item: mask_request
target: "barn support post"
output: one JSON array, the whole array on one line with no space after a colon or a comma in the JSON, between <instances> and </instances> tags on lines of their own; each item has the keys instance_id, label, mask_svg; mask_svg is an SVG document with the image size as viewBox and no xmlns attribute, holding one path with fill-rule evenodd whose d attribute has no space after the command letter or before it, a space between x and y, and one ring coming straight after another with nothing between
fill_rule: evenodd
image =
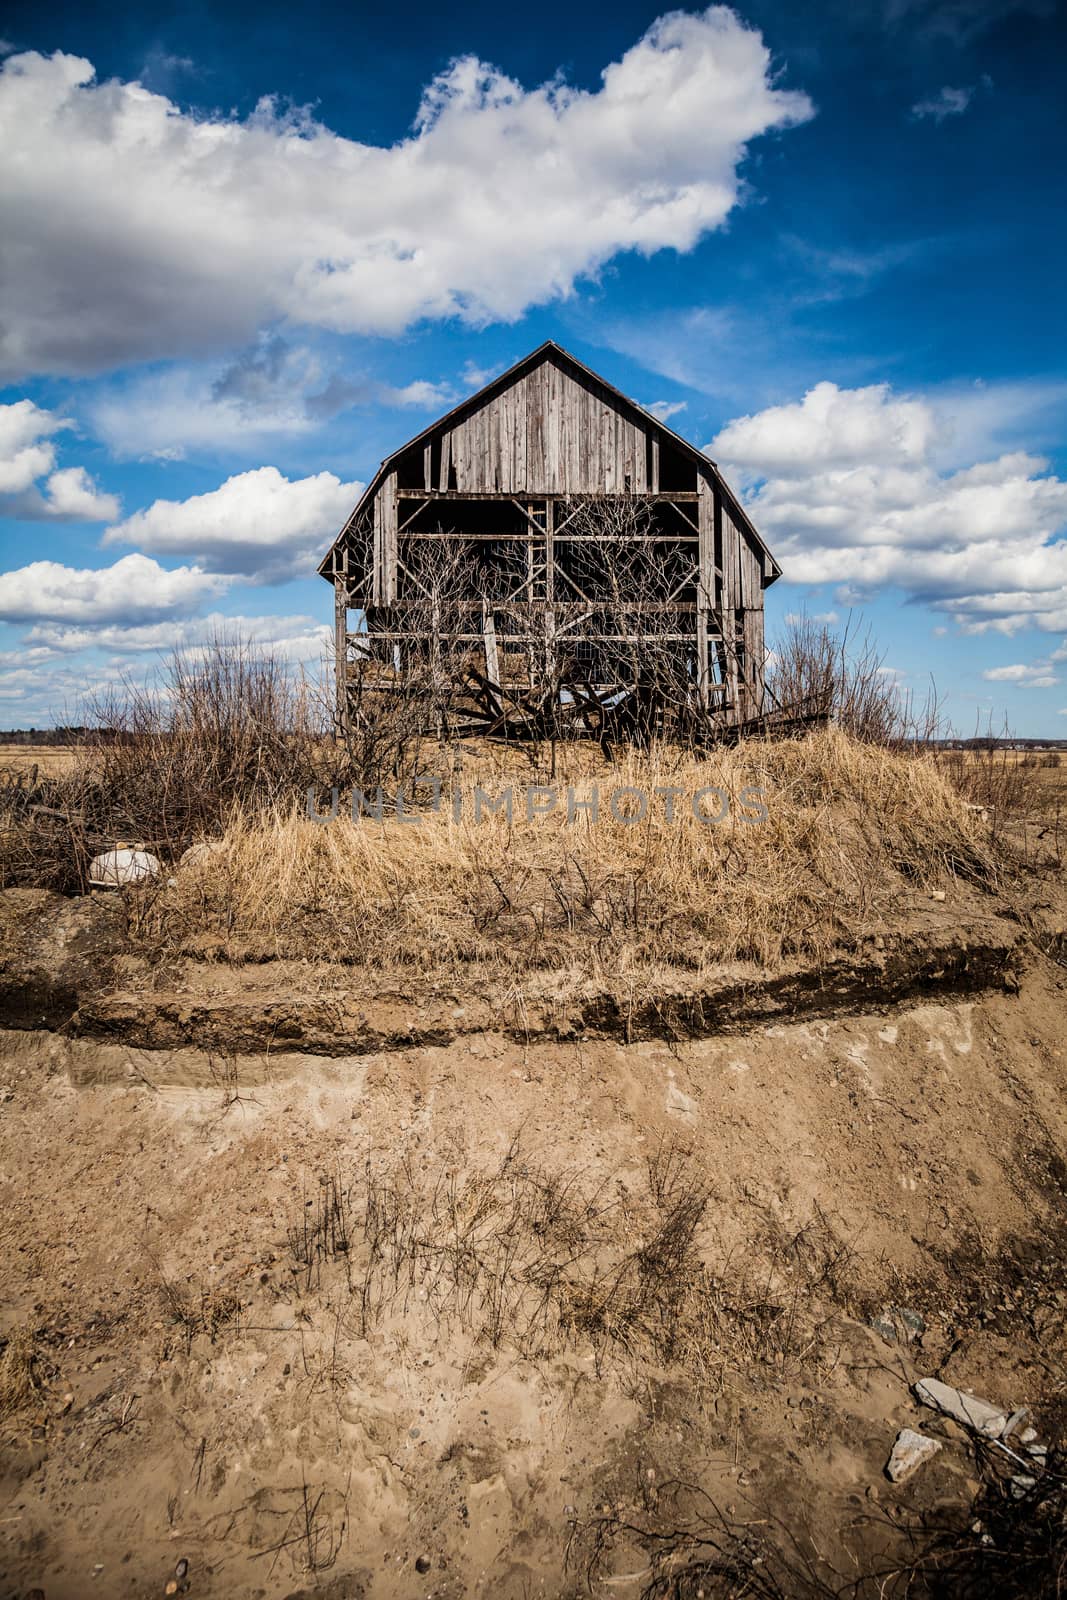
<instances>
[{"instance_id":1,"label":"barn support post","mask_svg":"<svg viewBox=\"0 0 1067 1600\"><path fill-rule=\"evenodd\" d=\"M551 497L546 500L544 519L545 603L546 675L551 698L550 713L550 777L555 780L557 765L557 727L559 720L559 665L555 632L554 594L555 588L555 558L554 535L555 501Z\"/></svg>"},{"instance_id":2,"label":"barn support post","mask_svg":"<svg viewBox=\"0 0 1067 1600\"><path fill-rule=\"evenodd\" d=\"M708 614L712 606L714 591L714 524L715 504L710 484L702 477L699 481L698 522L698 578L696 597L697 700L702 720L706 717L709 706L709 649Z\"/></svg>"},{"instance_id":3,"label":"barn support post","mask_svg":"<svg viewBox=\"0 0 1067 1600\"><path fill-rule=\"evenodd\" d=\"M487 601L482 601L483 634L486 676L494 686L499 687L501 679L494 613Z\"/></svg>"},{"instance_id":4,"label":"barn support post","mask_svg":"<svg viewBox=\"0 0 1067 1600\"><path fill-rule=\"evenodd\" d=\"M338 739L347 740L350 731L348 693L347 650L347 622L348 606L347 573L335 570L334 581L335 613L335 626L336 732Z\"/></svg>"}]
</instances>

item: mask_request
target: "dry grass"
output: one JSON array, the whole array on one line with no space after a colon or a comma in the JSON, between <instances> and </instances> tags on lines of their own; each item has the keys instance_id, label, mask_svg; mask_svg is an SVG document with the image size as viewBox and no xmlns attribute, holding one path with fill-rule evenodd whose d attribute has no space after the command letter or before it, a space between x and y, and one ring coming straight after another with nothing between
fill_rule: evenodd
<instances>
[{"instance_id":1,"label":"dry grass","mask_svg":"<svg viewBox=\"0 0 1067 1600\"><path fill-rule=\"evenodd\" d=\"M695 1483L682 1478L643 1481L625 1501L604 1503L573 1523L567 1558L570 1568L583 1576L590 1591L620 1580L609 1575L623 1553L626 1566L643 1561L633 1578L638 1600L857 1600L1029 1600L1036 1596L1061 1597L1067 1590L1067 1488L1061 1451L1055 1450L1036 1485L1020 1497L1009 1475L979 1444L974 1468L984 1483L967 1513L942 1503L898 1523L892 1515L883 1517L883 1530L904 1537L860 1570L847 1540L841 1549L821 1552L814 1540L789 1528L770 1505L761 1518L731 1516Z\"/></svg>"},{"instance_id":2,"label":"dry grass","mask_svg":"<svg viewBox=\"0 0 1067 1600\"><path fill-rule=\"evenodd\" d=\"M739 958L770 964L797 953L820 958L877 930L907 884L929 889L959 879L990 886L996 875L983 823L929 760L862 744L832 727L799 741L752 741L701 760L667 751L629 757L573 782L577 803L599 790L599 816L579 809L568 823L565 778L555 812L527 820L522 787L516 784L514 814L473 814L474 773L465 768L459 817L448 795L416 821L352 819L342 806L333 822L318 823L296 809L253 816L237 813L223 835L224 850L178 872L176 886L157 895L154 908L156 934L173 945L207 931L263 946L263 953L422 970L475 962L485 966L623 971L655 963L694 970ZM611 816L609 794L619 788L639 789L651 798L645 819L626 824ZM695 820L690 797L713 786L729 798L730 816L715 825ZM656 788L678 789L673 822ZM752 790L762 791L765 819L758 816ZM705 807L721 810L720 798L709 794Z\"/></svg>"},{"instance_id":3,"label":"dry grass","mask_svg":"<svg viewBox=\"0 0 1067 1600\"><path fill-rule=\"evenodd\" d=\"M18 1327L10 1332L0 1357L0 1419L6 1419L22 1410L40 1395L41 1387L37 1374L36 1352L32 1336L29 1329Z\"/></svg>"},{"instance_id":4,"label":"dry grass","mask_svg":"<svg viewBox=\"0 0 1067 1600\"><path fill-rule=\"evenodd\" d=\"M38 776L58 777L69 773L79 760L79 750L74 744L58 744L54 745L0 742L0 774L25 774L34 781Z\"/></svg>"},{"instance_id":5,"label":"dry grass","mask_svg":"<svg viewBox=\"0 0 1067 1600\"><path fill-rule=\"evenodd\" d=\"M515 1140L495 1165L409 1158L374 1169L348 1183L340 1173L326 1174L287 1231L293 1276L305 1293L321 1291L331 1265L341 1280L342 1299L355 1308L348 1320L359 1337L413 1320L427 1331L489 1351L508 1349L530 1360L552 1360L567 1348L593 1352L598 1372L610 1364L632 1373L679 1364L711 1395L720 1391L728 1368L782 1372L802 1362L811 1371L820 1363L825 1325L848 1299L845 1283L852 1254L820 1213L795 1235L785 1237L770 1219L761 1218L744 1260L729 1259L716 1268L708 1261L708 1189L685 1148L661 1145L640 1176L591 1178L580 1170L550 1167Z\"/></svg>"}]
</instances>

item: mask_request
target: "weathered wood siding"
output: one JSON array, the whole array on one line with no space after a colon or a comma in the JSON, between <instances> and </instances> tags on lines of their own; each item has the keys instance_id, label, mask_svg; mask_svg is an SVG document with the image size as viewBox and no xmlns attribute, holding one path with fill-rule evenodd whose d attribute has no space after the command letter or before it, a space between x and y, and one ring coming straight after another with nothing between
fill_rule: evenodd
<instances>
[{"instance_id":1,"label":"weathered wood siding","mask_svg":"<svg viewBox=\"0 0 1067 1600\"><path fill-rule=\"evenodd\" d=\"M643 492L648 489L649 431L619 411L610 396L580 383L549 359L544 361L449 430L442 439L439 487L466 492L494 492L528 494Z\"/></svg>"},{"instance_id":2,"label":"weathered wood siding","mask_svg":"<svg viewBox=\"0 0 1067 1600\"><path fill-rule=\"evenodd\" d=\"M338 661L345 660L347 608L361 609L383 643L402 635L413 541L438 537L476 544L482 562L497 540L521 539L531 580L522 597L532 605L552 609L568 591L570 495L655 495L651 513L667 573L675 562L693 561L692 573L670 587L677 606L678 646L703 708L731 723L760 713L763 699L764 590L778 569L713 464L564 352L551 346L538 351L387 459L331 553L329 575L335 583ZM488 680L498 682L507 646L498 644L495 614L483 598L482 634ZM596 630L591 624L587 643L597 645Z\"/></svg>"},{"instance_id":3,"label":"weathered wood siding","mask_svg":"<svg viewBox=\"0 0 1067 1600\"><path fill-rule=\"evenodd\" d=\"M397 585L398 522L397 473L393 471L386 474L374 499L373 521L374 533L374 570L373 603L377 605L391 605L396 601Z\"/></svg>"}]
</instances>

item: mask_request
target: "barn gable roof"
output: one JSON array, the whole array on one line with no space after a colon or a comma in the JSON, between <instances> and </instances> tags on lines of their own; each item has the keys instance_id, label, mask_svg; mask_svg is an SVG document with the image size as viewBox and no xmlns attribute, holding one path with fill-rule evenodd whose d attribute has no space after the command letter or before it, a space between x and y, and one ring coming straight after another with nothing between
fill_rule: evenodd
<instances>
[{"instance_id":1,"label":"barn gable roof","mask_svg":"<svg viewBox=\"0 0 1067 1600\"><path fill-rule=\"evenodd\" d=\"M618 409L667 440L685 457L711 476L720 490L733 520L755 544L764 558L768 585L781 575L781 569L715 463L705 454L647 410L554 341L548 340L428 426L385 458L319 565L319 574L332 581L329 569L332 552L376 494L384 478L401 456L433 439L438 433L450 429L483 406L542 362L550 358L586 387L594 387L606 393Z\"/></svg>"}]
</instances>

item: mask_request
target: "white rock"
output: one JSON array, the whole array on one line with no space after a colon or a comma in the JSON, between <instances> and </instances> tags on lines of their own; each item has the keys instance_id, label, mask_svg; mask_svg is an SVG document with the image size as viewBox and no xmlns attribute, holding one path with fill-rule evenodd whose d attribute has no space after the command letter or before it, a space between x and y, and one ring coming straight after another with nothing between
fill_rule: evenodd
<instances>
[{"instance_id":1,"label":"white rock","mask_svg":"<svg viewBox=\"0 0 1067 1600\"><path fill-rule=\"evenodd\" d=\"M1009 1422L1009 1414L985 1401L961 1391L933 1378L918 1380L914 1387L914 1393L921 1402L951 1417L958 1422L985 1437L1000 1438Z\"/></svg>"},{"instance_id":2,"label":"white rock","mask_svg":"<svg viewBox=\"0 0 1067 1600\"><path fill-rule=\"evenodd\" d=\"M161 871L160 863L154 855L142 849L118 848L96 856L90 864L89 880L92 885L100 887L115 887L157 876Z\"/></svg>"},{"instance_id":3,"label":"white rock","mask_svg":"<svg viewBox=\"0 0 1067 1600\"><path fill-rule=\"evenodd\" d=\"M922 1465L941 1450L942 1445L940 1441L905 1427L897 1435L885 1470L889 1478L896 1483L905 1481Z\"/></svg>"},{"instance_id":4,"label":"white rock","mask_svg":"<svg viewBox=\"0 0 1067 1600\"><path fill-rule=\"evenodd\" d=\"M1020 1439L1023 1444L1029 1445L1036 1441L1038 1437L1037 1431L1032 1427L1027 1427L1020 1435Z\"/></svg>"}]
</instances>

